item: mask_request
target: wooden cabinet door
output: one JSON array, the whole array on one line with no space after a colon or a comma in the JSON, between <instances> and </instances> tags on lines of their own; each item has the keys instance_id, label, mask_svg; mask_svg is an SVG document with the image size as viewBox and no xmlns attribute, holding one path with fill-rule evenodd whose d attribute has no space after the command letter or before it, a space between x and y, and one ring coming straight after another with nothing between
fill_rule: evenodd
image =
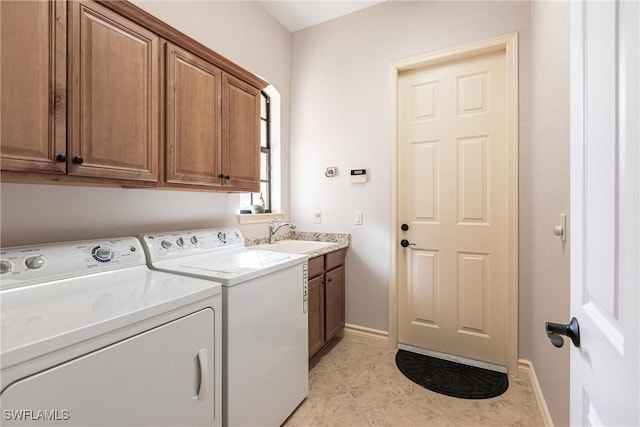
<instances>
[{"instance_id":1,"label":"wooden cabinet door","mask_svg":"<svg viewBox=\"0 0 640 427\"><path fill-rule=\"evenodd\" d=\"M166 130L166 169L165 180L169 183L190 184L210 186L220 186L222 182L221 175L221 114L221 89L222 71L209 63L172 44L168 44L166 62Z\"/></svg>"},{"instance_id":2,"label":"wooden cabinet door","mask_svg":"<svg viewBox=\"0 0 640 427\"><path fill-rule=\"evenodd\" d=\"M241 190L253 192L258 192L260 187L260 91L253 87L227 74L223 74L223 107L222 111L223 129L222 145L223 155L222 171L227 177L225 185L230 190Z\"/></svg>"},{"instance_id":3,"label":"wooden cabinet door","mask_svg":"<svg viewBox=\"0 0 640 427\"><path fill-rule=\"evenodd\" d=\"M158 181L159 152L160 86L159 78L160 40L154 33L94 2L71 1L70 5L71 15L71 38L70 51L71 77L70 152L69 175L145 181Z\"/></svg>"},{"instance_id":4,"label":"wooden cabinet door","mask_svg":"<svg viewBox=\"0 0 640 427\"><path fill-rule=\"evenodd\" d=\"M0 6L0 78L1 82L0 137L1 169L5 170L65 174L67 163L55 161L58 154L66 155L66 3L59 1L1 1Z\"/></svg>"},{"instance_id":5,"label":"wooden cabinet door","mask_svg":"<svg viewBox=\"0 0 640 427\"><path fill-rule=\"evenodd\" d=\"M325 334L325 300L323 276L319 276L309 280L308 287L308 331L309 359L319 350L323 347L326 342L324 338Z\"/></svg>"},{"instance_id":6,"label":"wooden cabinet door","mask_svg":"<svg viewBox=\"0 0 640 427\"><path fill-rule=\"evenodd\" d=\"M345 325L345 268L342 266L330 271L325 274L326 279L325 286L325 310L326 314L325 326L326 334L325 339L328 341L335 336L340 329Z\"/></svg>"}]
</instances>

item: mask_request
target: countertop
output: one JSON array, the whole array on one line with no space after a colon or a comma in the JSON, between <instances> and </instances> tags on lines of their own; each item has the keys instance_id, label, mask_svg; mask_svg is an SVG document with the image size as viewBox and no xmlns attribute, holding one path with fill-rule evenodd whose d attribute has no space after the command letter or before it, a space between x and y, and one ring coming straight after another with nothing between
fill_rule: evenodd
<instances>
[{"instance_id":1,"label":"countertop","mask_svg":"<svg viewBox=\"0 0 640 427\"><path fill-rule=\"evenodd\" d=\"M351 238L350 234L340 233L298 232L300 231L288 231L288 232L276 235L276 242L282 240L297 240L321 242L330 242L334 244L310 252L306 252L309 258L312 258L326 254L340 249L349 247ZM249 247L260 244L268 243L268 238L264 237L245 237L245 245Z\"/></svg>"}]
</instances>

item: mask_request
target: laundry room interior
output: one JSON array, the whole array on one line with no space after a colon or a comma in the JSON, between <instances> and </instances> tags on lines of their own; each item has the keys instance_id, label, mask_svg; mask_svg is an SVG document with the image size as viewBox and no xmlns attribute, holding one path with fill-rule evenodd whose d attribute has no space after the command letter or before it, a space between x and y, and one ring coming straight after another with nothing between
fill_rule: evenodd
<instances>
[{"instance_id":1,"label":"laundry room interior","mask_svg":"<svg viewBox=\"0 0 640 427\"><path fill-rule=\"evenodd\" d=\"M408 1L326 2L132 0L112 9L105 1L63 2L65 21L67 68L62 78L42 69L39 75L68 82L62 139L70 149L62 162L67 172L25 169L24 163L6 163L8 141L17 134L3 131L9 108L10 85L2 79L2 181L0 185L0 242L4 256L6 248L76 241L95 241L137 237L143 244L114 240L114 247L131 247L154 270L214 281L194 264L169 260L176 250L203 251L228 246L269 251L269 240L323 242L328 246L289 247L305 254L305 317L307 308L307 281L313 285L313 259L323 259L320 273L325 287L335 267L342 269L343 305L337 328L314 324L321 335L308 359L308 389L281 418L249 418L236 422L216 415L214 425L570 425L570 340L560 349L551 344L544 322L567 323L571 317L570 288L571 227L570 198L570 67L571 1ZM505 216L503 253L508 285L502 302L505 349L500 364L510 386L503 396L480 400L465 400L433 393L411 382L395 367L402 331L400 272L411 252L422 249L412 232L430 219L413 221L402 215L402 197L413 197L424 188L417 184L405 195L403 158L399 153L400 78L422 64L440 64L465 58L464 49L488 55L500 51L505 62L509 149L505 155ZM152 134L158 145L147 153L153 175L138 186L133 175L111 179L102 172L70 174L84 162L74 150L80 146L86 167L106 153L90 148L90 121L99 121L101 95L114 107L128 104L104 91L81 95L93 83L78 76L87 71L118 86L98 69L82 47L110 41L101 26L102 8L109 24L120 31L126 16L159 39L148 51L115 43L101 53L137 55L130 63L145 62L145 55L158 54L145 72L155 74L155 88L131 92L135 102L157 92L150 104L158 110L185 107L172 123L164 111L151 121L119 127L119 114L99 125L122 138L126 129ZM204 61L221 70L223 104L229 75L258 95L257 113L248 130L226 125L227 106L212 122L218 139L260 135L260 143L249 156L234 151L227 161L257 170L252 183L225 189L225 170L216 170L215 187L189 181L189 171L171 175L184 161L195 167L208 150L174 153L171 138L196 138L203 135L189 129L209 124L189 124L188 96L198 100L198 84L209 84L208 74L189 87L184 98L172 97L173 90L190 76L186 66ZM232 266L221 267L222 328L220 346L231 345L225 329L225 304L231 304ZM60 130L60 118L46 120L37 124L45 135L44 156L56 159L53 133ZM5 31L17 31L7 21L6 2L2 1L3 76L5 72ZM230 408L223 393L221 408L239 413L261 407L257 402ZM245 302L259 312L271 298L266 293ZM470 249L472 270L488 259ZM223 374L244 368L221 361ZM137 28L133 33L146 43L151 37ZM482 79L484 99L493 76ZM486 324L465 334L477 339ZM423 99L445 97L437 88ZM477 72L463 71L473 86ZM230 100L247 101L231 89ZM290 269L304 257L286 259ZM48 16L39 11L39 24L47 24ZM24 116L19 126L37 126ZM494 155L483 144L479 156ZM45 64L42 54L29 64ZM267 350L252 357L268 360ZM165 65L175 54L176 68ZM76 110L96 106L92 114ZM474 139L467 154L476 155ZM25 26L20 32L41 33ZM458 200L455 188L447 199ZM427 174L414 175L423 183ZM322 323L333 315L322 313Z\"/></svg>"}]
</instances>

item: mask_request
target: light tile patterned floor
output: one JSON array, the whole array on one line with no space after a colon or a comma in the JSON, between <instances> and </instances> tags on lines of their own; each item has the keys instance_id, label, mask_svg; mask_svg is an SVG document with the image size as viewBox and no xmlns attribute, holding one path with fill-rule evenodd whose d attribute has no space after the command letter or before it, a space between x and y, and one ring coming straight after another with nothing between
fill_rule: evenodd
<instances>
[{"instance_id":1,"label":"light tile patterned floor","mask_svg":"<svg viewBox=\"0 0 640 427\"><path fill-rule=\"evenodd\" d=\"M542 426L543 422L528 377L510 378L509 388L505 394L496 398L481 400L468 400L449 397L432 392L413 383L401 374L395 364L395 350L343 339L332 344L311 361L308 397L283 425L290 427L308 426Z\"/></svg>"}]
</instances>

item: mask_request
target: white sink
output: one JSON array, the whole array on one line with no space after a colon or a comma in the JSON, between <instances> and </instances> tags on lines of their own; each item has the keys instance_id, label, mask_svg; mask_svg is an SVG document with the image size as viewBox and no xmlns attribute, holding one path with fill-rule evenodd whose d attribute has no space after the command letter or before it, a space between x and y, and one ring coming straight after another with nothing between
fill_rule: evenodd
<instances>
[{"instance_id":1,"label":"white sink","mask_svg":"<svg viewBox=\"0 0 640 427\"><path fill-rule=\"evenodd\" d=\"M323 242L299 240L280 240L273 244L268 243L252 246L249 249L257 249L265 251L270 251L301 254L306 254L334 245L336 242Z\"/></svg>"}]
</instances>

